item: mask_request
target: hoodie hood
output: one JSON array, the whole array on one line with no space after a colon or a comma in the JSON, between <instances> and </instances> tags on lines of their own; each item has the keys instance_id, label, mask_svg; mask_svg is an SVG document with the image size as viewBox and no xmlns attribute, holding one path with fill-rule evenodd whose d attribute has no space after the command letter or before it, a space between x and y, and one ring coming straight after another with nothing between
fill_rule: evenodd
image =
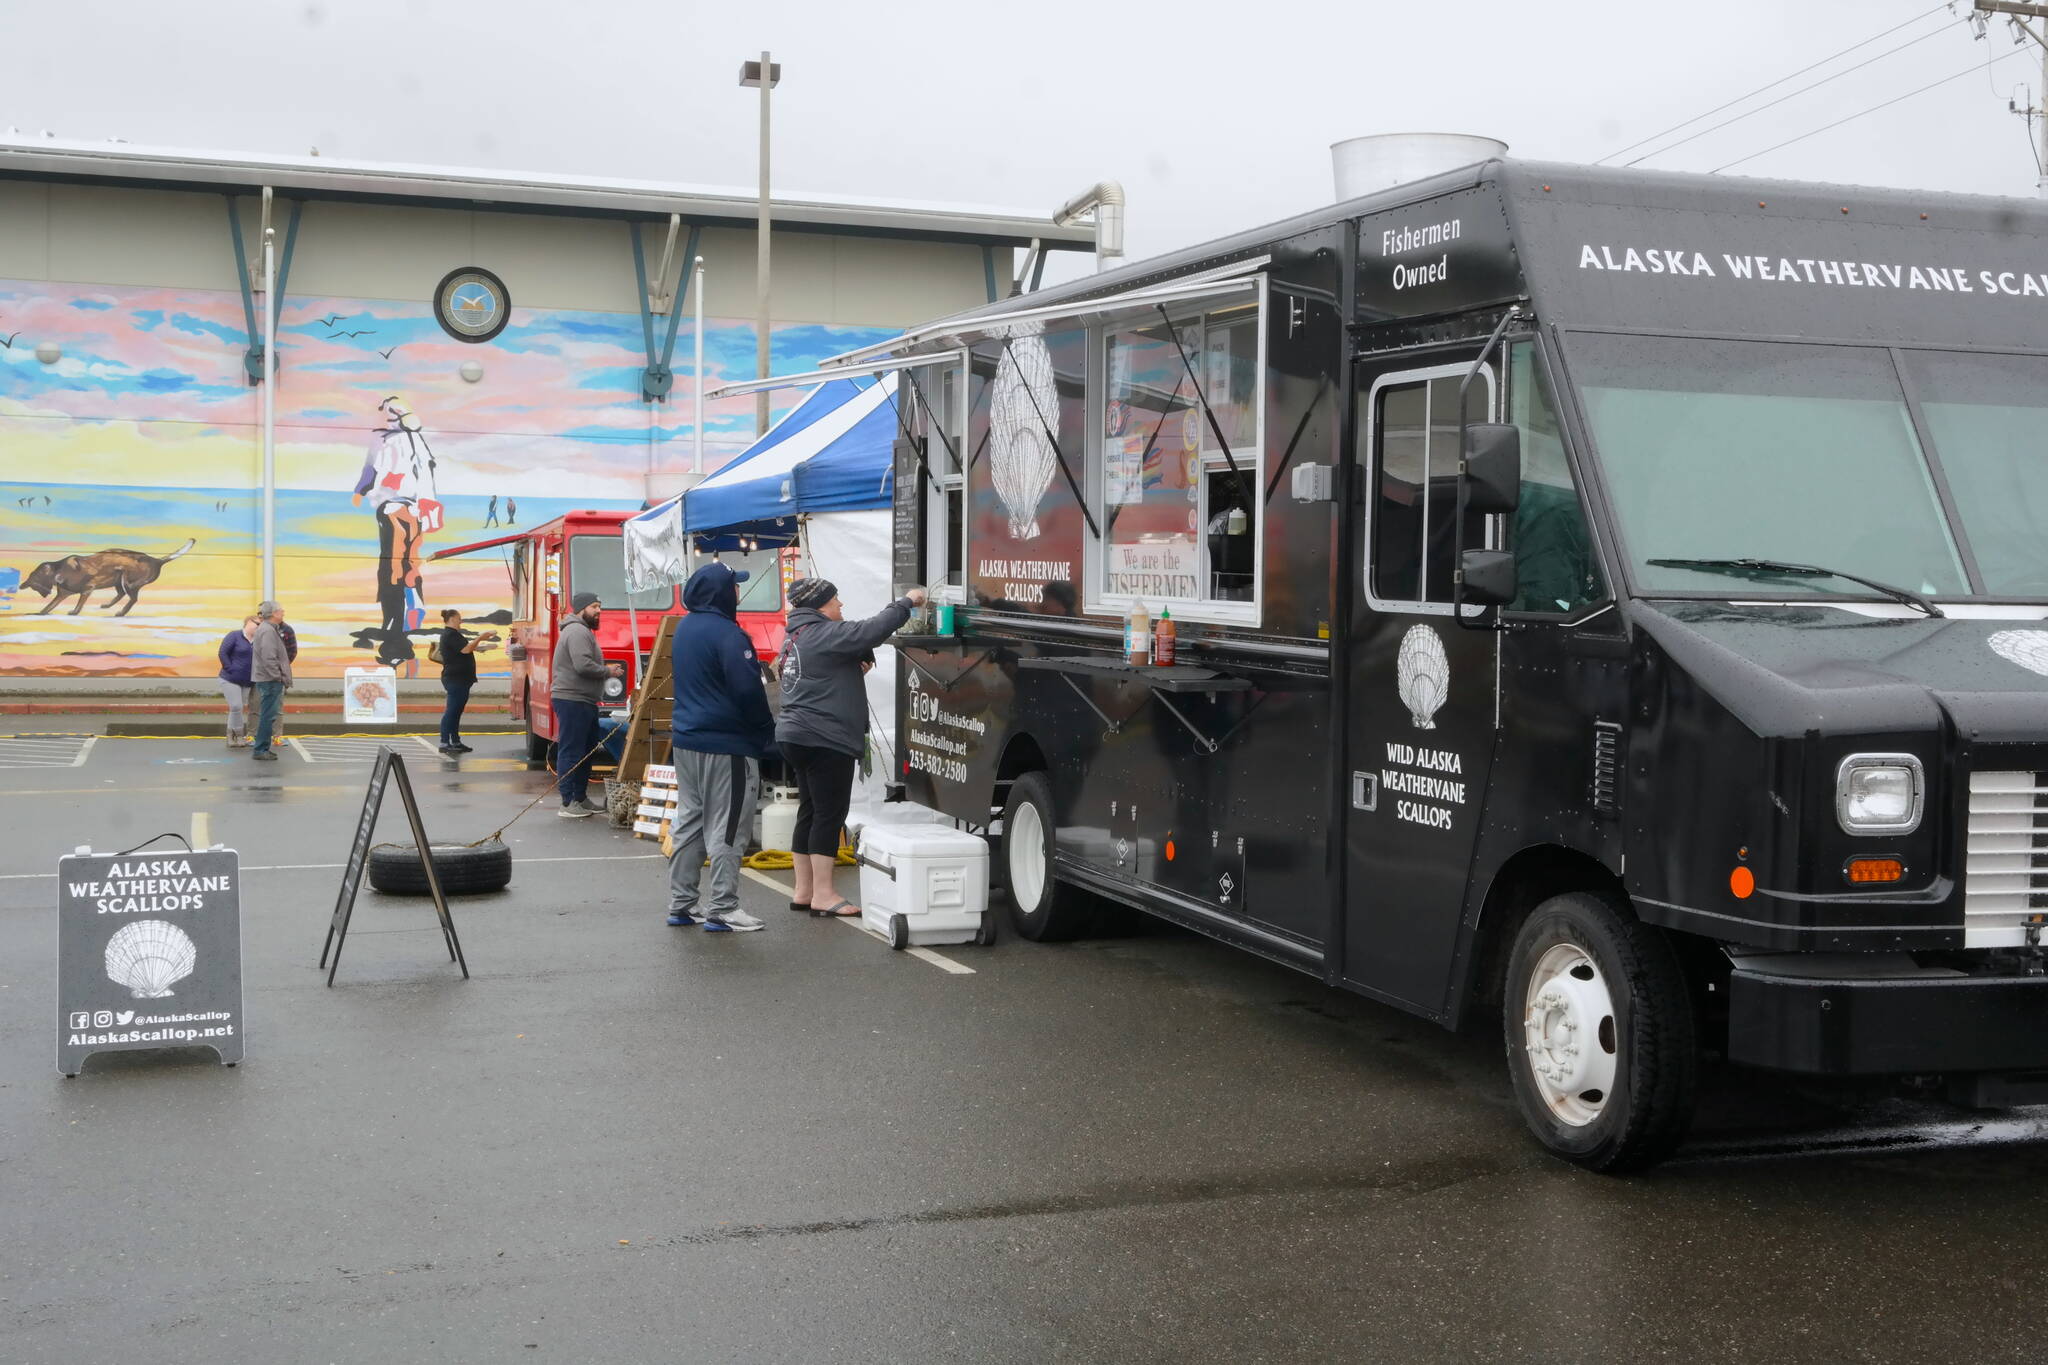
<instances>
[{"instance_id":1,"label":"hoodie hood","mask_svg":"<svg viewBox=\"0 0 2048 1365\"><path fill-rule=\"evenodd\" d=\"M736 619L739 575L723 563L715 560L697 569L684 584L682 605L691 612L708 611Z\"/></svg>"}]
</instances>

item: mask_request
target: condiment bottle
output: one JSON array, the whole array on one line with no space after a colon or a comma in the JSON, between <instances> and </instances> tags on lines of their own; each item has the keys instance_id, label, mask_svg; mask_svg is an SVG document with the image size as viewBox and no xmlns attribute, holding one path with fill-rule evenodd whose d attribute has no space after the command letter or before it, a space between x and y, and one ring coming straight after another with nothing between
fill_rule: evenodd
<instances>
[{"instance_id":1,"label":"condiment bottle","mask_svg":"<svg viewBox=\"0 0 2048 1365\"><path fill-rule=\"evenodd\" d=\"M1127 618L1124 645L1127 663L1136 666L1144 666L1149 663L1150 649L1150 617L1143 604L1134 604Z\"/></svg>"},{"instance_id":2,"label":"condiment bottle","mask_svg":"<svg viewBox=\"0 0 2048 1365\"><path fill-rule=\"evenodd\" d=\"M1153 631L1152 652L1152 663L1157 666L1171 666L1175 663L1177 639L1177 624L1171 619L1170 609L1163 609L1159 619Z\"/></svg>"}]
</instances>

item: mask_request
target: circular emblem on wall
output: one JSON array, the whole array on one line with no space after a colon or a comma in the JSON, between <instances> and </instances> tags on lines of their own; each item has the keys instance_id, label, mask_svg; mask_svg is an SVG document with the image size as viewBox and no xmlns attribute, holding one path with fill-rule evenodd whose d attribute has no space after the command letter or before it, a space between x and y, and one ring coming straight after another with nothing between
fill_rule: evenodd
<instances>
[{"instance_id":1,"label":"circular emblem on wall","mask_svg":"<svg viewBox=\"0 0 2048 1365\"><path fill-rule=\"evenodd\" d=\"M451 272L441 280L434 294L435 316L443 329L458 340L474 343L487 342L502 332L509 319L510 299L505 284L490 271L475 267L464 267Z\"/></svg>"}]
</instances>

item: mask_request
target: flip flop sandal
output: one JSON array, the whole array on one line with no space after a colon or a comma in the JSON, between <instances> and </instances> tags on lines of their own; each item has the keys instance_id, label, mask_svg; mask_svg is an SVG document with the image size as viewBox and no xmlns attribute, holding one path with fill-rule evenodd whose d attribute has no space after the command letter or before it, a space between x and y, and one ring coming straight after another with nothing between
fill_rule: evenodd
<instances>
[{"instance_id":1,"label":"flip flop sandal","mask_svg":"<svg viewBox=\"0 0 2048 1365\"><path fill-rule=\"evenodd\" d=\"M848 901L842 899L831 906L823 909L810 909L811 917L858 917L862 910Z\"/></svg>"},{"instance_id":2,"label":"flip flop sandal","mask_svg":"<svg viewBox=\"0 0 2048 1365\"><path fill-rule=\"evenodd\" d=\"M811 909L807 902L791 900L788 907L791 912L807 912Z\"/></svg>"}]
</instances>

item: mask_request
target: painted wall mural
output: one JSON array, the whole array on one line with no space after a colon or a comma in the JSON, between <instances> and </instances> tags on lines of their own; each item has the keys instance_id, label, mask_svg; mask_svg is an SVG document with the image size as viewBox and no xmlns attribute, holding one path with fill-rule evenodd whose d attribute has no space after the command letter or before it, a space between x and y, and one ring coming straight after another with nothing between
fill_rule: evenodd
<instances>
[{"instance_id":1,"label":"painted wall mural","mask_svg":"<svg viewBox=\"0 0 2048 1365\"><path fill-rule=\"evenodd\" d=\"M335 676L369 656L415 669L415 640L446 606L485 620L509 607L509 566L486 555L432 564L433 550L498 535L583 507L632 509L678 490L691 461L690 402L681 392L667 405L640 402L641 338L638 316L514 307L507 328L487 344L460 343L439 328L428 302L288 298L281 312L275 422L277 594L301 639L301 676ZM0 281L0 335L56 343L63 358L45 365L29 344L0 346L0 676L212 676L218 639L255 607L261 585L260 391L245 382L242 302L234 293ZM785 324L772 337L774 368L785 372L893 334L894 329ZM755 345L749 321L706 319L706 361L712 380L753 374ZM752 398L706 405L706 472L742 450L752 434ZM473 360L484 372L472 383L461 372Z\"/></svg>"}]
</instances>

